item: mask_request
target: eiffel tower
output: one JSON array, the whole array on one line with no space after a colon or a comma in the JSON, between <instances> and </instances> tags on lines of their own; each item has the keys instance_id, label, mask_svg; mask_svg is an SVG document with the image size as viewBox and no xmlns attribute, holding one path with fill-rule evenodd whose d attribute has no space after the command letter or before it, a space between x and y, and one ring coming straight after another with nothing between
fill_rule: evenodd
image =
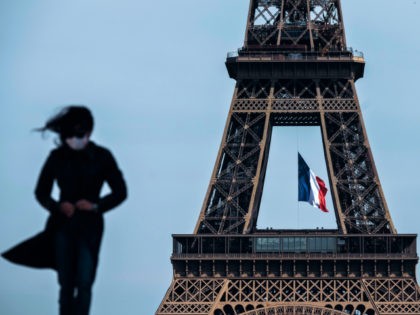
<instances>
[{"instance_id":1,"label":"eiffel tower","mask_svg":"<svg viewBox=\"0 0 420 315\"><path fill-rule=\"evenodd\" d=\"M226 65L230 77L237 80L221 145L201 212L193 235L173 235L173 280L155 315L237 315L322 314L327 315L420 314L420 292L416 280L415 271L418 258L416 250L416 234L398 234L391 219L378 176L369 144L355 87L355 81L364 76L364 56L347 47L340 0L250 0L250 4L244 46L235 53L228 54ZM272 128L278 126L320 126L326 163L338 229L318 230L258 230L256 226L267 167Z\"/></svg>"}]
</instances>

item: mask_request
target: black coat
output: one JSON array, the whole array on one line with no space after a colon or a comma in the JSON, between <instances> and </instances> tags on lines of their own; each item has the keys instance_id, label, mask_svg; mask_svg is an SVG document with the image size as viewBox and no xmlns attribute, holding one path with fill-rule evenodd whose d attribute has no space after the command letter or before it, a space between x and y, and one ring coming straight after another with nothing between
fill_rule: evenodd
<instances>
[{"instance_id":1,"label":"black coat","mask_svg":"<svg viewBox=\"0 0 420 315\"><path fill-rule=\"evenodd\" d=\"M64 227L72 222L72 226L87 226L98 233L102 233L103 213L117 206L126 198L127 194L125 182L114 158L109 150L90 142L84 150L75 151L64 145L52 150L41 171L35 190L36 197L39 202L50 214L44 231L6 251L2 256L12 262L36 268L55 268L54 255L54 231ZM70 220L59 211L59 203L66 201L74 204L83 198L98 205L96 213L77 212ZM59 200L54 200L51 196L54 180L58 184L60 191ZM100 192L105 181L112 191L107 195L100 198ZM100 236L98 243L94 245L95 256L99 252Z\"/></svg>"}]
</instances>

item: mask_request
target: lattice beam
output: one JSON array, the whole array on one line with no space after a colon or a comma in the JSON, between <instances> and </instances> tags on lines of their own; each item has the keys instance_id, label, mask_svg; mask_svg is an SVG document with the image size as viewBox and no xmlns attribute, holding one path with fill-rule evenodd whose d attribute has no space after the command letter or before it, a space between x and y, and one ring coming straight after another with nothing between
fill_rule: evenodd
<instances>
[{"instance_id":1,"label":"lattice beam","mask_svg":"<svg viewBox=\"0 0 420 315\"><path fill-rule=\"evenodd\" d=\"M244 47L251 50L260 47L270 48L277 47L278 49L300 51L319 51L325 53L329 51L342 51L346 46L344 31L342 22L340 2L335 0L253 0L250 11L247 30L247 34Z\"/></svg>"},{"instance_id":2,"label":"lattice beam","mask_svg":"<svg viewBox=\"0 0 420 315\"><path fill-rule=\"evenodd\" d=\"M377 314L378 310L381 310L380 314L416 314L420 306L418 299L418 290L414 279L398 279L365 280L357 279L327 279L323 280L315 279L304 279L300 280L292 279L252 279L242 280L232 279L228 280L214 279L180 279L174 281L156 315L173 314L246 315L263 314L351 314L355 315L366 314Z\"/></svg>"},{"instance_id":3,"label":"lattice beam","mask_svg":"<svg viewBox=\"0 0 420 315\"><path fill-rule=\"evenodd\" d=\"M217 163L196 231L201 234L242 233L251 231L254 227L258 213L262 184L264 179L272 126L293 125L298 126L321 125L336 213L340 230L346 233L396 233L394 229L378 178L364 127L353 81L341 79L331 80L280 80L244 80L238 82Z\"/></svg>"}]
</instances>

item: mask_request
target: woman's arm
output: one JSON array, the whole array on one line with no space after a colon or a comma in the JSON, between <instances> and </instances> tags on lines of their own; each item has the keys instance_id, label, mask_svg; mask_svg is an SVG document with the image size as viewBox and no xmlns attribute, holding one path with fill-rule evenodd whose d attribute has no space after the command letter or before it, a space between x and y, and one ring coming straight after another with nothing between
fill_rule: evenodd
<instances>
[{"instance_id":1,"label":"woman's arm","mask_svg":"<svg viewBox=\"0 0 420 315\"><path fill-rule=\"evenodd\" d=\"M125 181L121 172L114 158L108 150L105 159L105 179L111 189L111 193L107 194L98 201L97 207L97 211L103 213L110 210L115 207L122 203L127 197L127 190Z\"/></svg>"},{"instance_id":2,"label":"woman's arm","mask_svg":"<svg viewBox=\"0 0 420 315\"><path fill-rule=\"evenodd\" d=\"M51 152L45 163L43 167L39 176L35 191L35 195L38 202L46 209L51 213L59 211L59 203L51 197L51 194L55 178L54 171L54 156Z\"/></svg>"}]
</instances>

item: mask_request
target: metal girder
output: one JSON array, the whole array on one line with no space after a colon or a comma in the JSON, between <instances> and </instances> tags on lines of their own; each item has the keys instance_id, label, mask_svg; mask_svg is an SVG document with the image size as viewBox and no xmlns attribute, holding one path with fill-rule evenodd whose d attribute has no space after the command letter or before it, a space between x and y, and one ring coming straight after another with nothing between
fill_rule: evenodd
<instances>
[{"instance_id":1,"label":"metal girder","mask_svg":"<svg viewBox=\"0 0 420 315\"><path fill-rule=\"evenodd\" d=\"M266 136L267 130L265 126L268 119L265 113L238 113L232 112L229 118L229 122L226 128L225 137L218 159L219 163L216 167L215 177L212 179L211 186L206 198L201 219L197 228L197 233L206 234L208 233L217 234L242 233L246 224L250 205L252 199L255 195L254 191L256 175L261 173L260 166L263 153L261 144Z\"/></svg>"},{"instance_id":2,"label":"metal girder","mask_svg":"<svg viewBox=\"0 0 420 315\"><path fill-rule=\"evenodd\" d=\"M385 279L258 279L211 279L192 278L188 279L174 279L174 280L156 314L161 315L171 314L196 315L212 314L217 315L234 315L245 314L250 315L285 314L328 314L332 315L339 314L420 314L420 306L418 302L420 295L416 282L412 279L403 278Z\"/></svg>"},{"instance_id":3,"label":"metal girder","mask_svg":"<svg viewBox=\"0 0 420 315\"><path fill-rule=\"evenodd\" d=\"M318 80L248 80L238 81L231 107L225 134L213 176L196 231L201 234L223 234L248 233L254 229L258 213L267 162L272 126L305 126L316 125L321 126L326 159L332 190L338 226L343 233L396 233L383 195L370 150L353 80L338 79Z\"/></svg>"},{"instance_id":4,"label":"metal girder","mask_svg":"<svg viewBox=\"0 0 420 315\"><path fill-rule=\"evenodd\" d=\"M275 48L293 51L317 51L325 53L329 51L339 51L346 47L344 28L342 21L340 2L336 0L252 0L250 12L248 19L245 47L251 49L256 47Z\"/></svg>"}]
</instances>

